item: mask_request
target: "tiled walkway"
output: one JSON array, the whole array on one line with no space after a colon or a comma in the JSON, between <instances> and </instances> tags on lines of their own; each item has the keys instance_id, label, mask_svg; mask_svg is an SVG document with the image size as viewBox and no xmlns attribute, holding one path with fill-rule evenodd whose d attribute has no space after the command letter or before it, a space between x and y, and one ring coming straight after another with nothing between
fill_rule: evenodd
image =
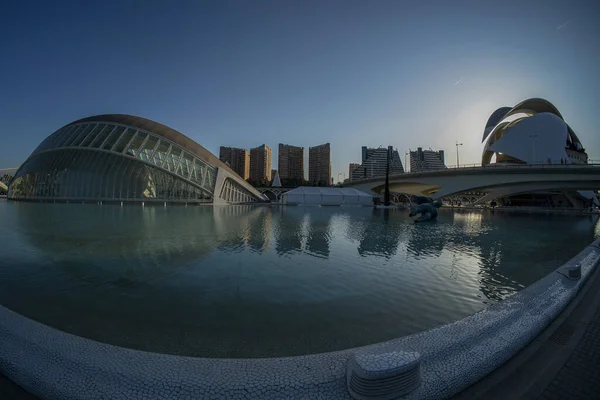
<instances>
[{"instance_id":1,"label":"tiled walkway","mask_svg":"<svg viewBox=\"0 0 600 400\"><path fill-rule=\"evenodd\" d=\"M589 289L586 294L580 293L580 302L569 311L570 315L560 324L561 328L555 330L549 337L541 338L542 344L537 351L540 357L531 356L529 360L520 365L507 368L513 370L512 374L505 375L502 379L479 390L475 386L458 395L456 399L528 399L549 400L562 399L585 400L600 400L600 274L598 270L596 279L591 279ZM37 399L13 383L0 373L0 400L35 400ZM551 374L535 375L553 362L556 366ZM562 350L564 357L559 356Z\"/></svg>"},{"instance_id":2,"label":"tiled walkway","mask_svg":"<svg viewBox=\"0 0 600 400\"><path fill-rule=\"evenodd\" d=\"M599 306L579 342L573 351L566 363L560 370L556 376L546 388L539 398L545 400L572 399L577 400L600 399L600 306Z\"/></svg>"}]
</instances>

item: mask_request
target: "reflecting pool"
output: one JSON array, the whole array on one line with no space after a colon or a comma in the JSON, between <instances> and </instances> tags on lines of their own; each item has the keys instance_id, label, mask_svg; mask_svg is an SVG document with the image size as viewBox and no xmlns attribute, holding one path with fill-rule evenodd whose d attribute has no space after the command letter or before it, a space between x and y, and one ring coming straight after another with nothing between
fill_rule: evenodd
<instances>
[{"instance_id":1,"label":"reflecting pool","mask_svg":"<svg viewBox=\"0 0 600 400\"><path fill-rule=\"evenodd\" d=\"M414 225L407 211L333 207L185 206L152 207L104 205L19 203L0 200L0 304L24 315L64 331L111 344L156 352L213 357L255 357L296 355L336 350L387 340L454 321L503 299L544 276L583 249L596 235L596 217L441 210L438 221Z\"/></svg>"}]
</instances>

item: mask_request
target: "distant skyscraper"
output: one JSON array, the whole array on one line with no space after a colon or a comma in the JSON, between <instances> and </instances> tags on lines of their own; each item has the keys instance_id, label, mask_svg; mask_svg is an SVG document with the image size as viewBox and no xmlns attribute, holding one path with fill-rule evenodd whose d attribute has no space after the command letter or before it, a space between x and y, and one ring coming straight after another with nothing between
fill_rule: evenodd
<instances>
[{"instance_id":1,"label":"distant skyscraper","mask_svg":"<svg viewBox=\"0 0 600 400\"><path fill-rule=\"evenodd\" d=\"M304 179L304 148L280 143L278 153L278 169L279 175L282 180L295 180L301 183Z\"/></svg>"},{"instance_id":2,"label":"distant skyscraper","mask_svg":"<svg viewBox=\"0 0 600 400\"><path fill-rule=\"evenodd\" d=\"M362 164L356 163L350 163L349 166L348 180L352 180L352 176L354 169L358 168Z\"/></svg>"},{"instance_id":3,"label":"distant skyscraper","mask_svg":"<svg viewBox=\"0 0 600 400\"><path fill-rule=\"evenodd\" d=\"M327 186L331 185L331 162L330 143L324 144L309 148L309 182L316 185Z\"/></svg>"},{"instance_id":4,"label":"distant skyscraper","mask_svg":"<svg viewBox=\"0 0 600 400\"><path fill-rule=\"evenodd\" d=\"M249 152L245 149L230 147L221 146L219 156L220 160L227 164L241 177L245 180L249 179L250 169L250 159Z\"/></svg>"},{"instance_id":5,"label":"distant skyscraper","mask_svg":"<svg viewBox=\"0 0 600 400\"><path fill-rule=\"evenodd\" d=\"M351 180L355 180L376 177L384 177L386 173L388 151L391 152L390 169L390 175L404 173L404 169L398 152L397 150L393 150L392 146L376 148L368 148L364 145L362 148L362 164L356 167L352 171Z\"/></svg>"},{"instance_id":6,"label":"distant skyscraper","mask_svg":"<svg viewBox=\"0 0 600 400\"><path fill-rule=\"evenodd\" d=\"M271 180L272 158L272 149L265 144L250 150L250 181L255 184L268 184Z\"/></svg>"},{"instance_id":7,"label":"distant skyscraper","mask_svg":"<svg viewBox=\"0 0 600 400\"><path fill-rule=\"evenodd\" d=\"M410 151L410 166L411 172L422 172L442 169L446 168L444 157L444 150L435 151L428 149L430 150L424 150L420 147L415 151Z\"/></svg>"}]
</instances>

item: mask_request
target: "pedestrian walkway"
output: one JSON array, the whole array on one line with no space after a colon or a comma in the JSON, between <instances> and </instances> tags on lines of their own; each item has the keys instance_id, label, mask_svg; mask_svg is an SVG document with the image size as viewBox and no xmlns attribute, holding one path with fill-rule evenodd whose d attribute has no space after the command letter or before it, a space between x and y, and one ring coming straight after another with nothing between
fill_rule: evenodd
<instances>
[{"instance_id":1,"label":"pedestrian walkway","mask_svg":"<svg viewBox=\"0 0 600 400\"><path fill-rule=\"evenodd\" d=\"M600 399L600 305L596 310L582 337L569 358L566 363L547 387L539 398L545 400L573 399L575 400Z\"/></svg>"},{"instance_id":2,"label":"pedestrian walkway","mask_svg":"<svg viewBox=\"0 0 600 400\"><path fill-rule=\"evenodd\" d=\"M494 400L507 399L555 400L561 399L588 400L600 399L600 266L591 276L578 295L556 319L537 338L514 357L488 376L455 396L454 400L479 399Z\"/></svg>"}]
</instances>

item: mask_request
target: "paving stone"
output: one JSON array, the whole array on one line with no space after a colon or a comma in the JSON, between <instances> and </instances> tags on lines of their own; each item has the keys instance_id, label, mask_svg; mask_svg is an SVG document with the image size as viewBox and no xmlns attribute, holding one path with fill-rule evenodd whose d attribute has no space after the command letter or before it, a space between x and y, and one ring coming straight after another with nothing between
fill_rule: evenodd
<instances>
[{"instance_id":1,"label":"paving stone","mask_svg":"<svg viewBox=\"0 0 600 400\"><path fill-rule=\"evenodd\" d=\"M600 307L598 307L591 321L588 325L584 334L578 343L567 361L539 398L544 399L572 398L575 399L600 399Z\"/></svg>"}]
</instances>

